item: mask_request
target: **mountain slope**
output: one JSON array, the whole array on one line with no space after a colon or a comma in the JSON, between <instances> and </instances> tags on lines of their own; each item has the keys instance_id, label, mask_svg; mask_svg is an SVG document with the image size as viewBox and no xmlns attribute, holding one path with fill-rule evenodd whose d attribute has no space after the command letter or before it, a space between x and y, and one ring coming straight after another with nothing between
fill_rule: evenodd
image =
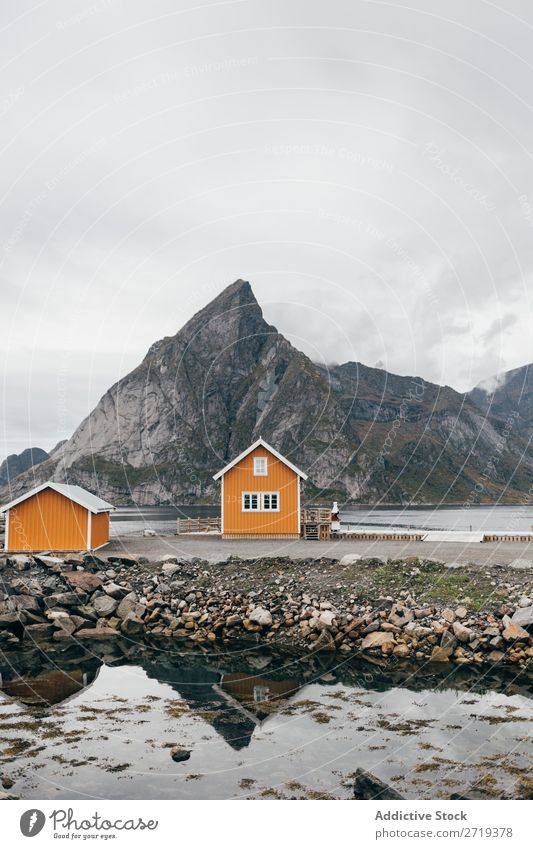
<instances>
[{"instance_id":1,"label":"mountain slope","mask_svg":"<svg viewBox=\"0 0 533 849\"><path fill-rule=\"evenodd\" d=\"M516 429L520 431L529 439L533 434L533 363L525 366L509 371L484 381L468 393L470 398L482 412L504 421L510 418L516 418Z\"/></svg>"},{"instance_id":2,"label":"mountain slope","mask_svg":"<svg viewBox=\"0 0 533 849\"><path fill-rule=\"evenodd\" d=\"M13 454L8 456L0 465L0 487L7 485L9 481L14 479L32 467L42 462L48 458L48 453L42 449L37 447L26 449L19 454Z\"/></svg>"},{"instance_id":3,"label":"mountain slope","mask_svg":"<svg viewBox=\"0 0 533 849\"><path fill-rule=\"evenodd\" d=\"M499 419L484 416L469 397L418 378L400 377L353 362L329 369L314 364L265 321L248 282L238 280L192 318L175 336L156 341L138 367L112 387L66 443L60 446L38 469L38 475L78 483L117 503L188 503L218 498L218 488L211 475L261 435L310 475L305 495L311 499L347 498L360 501L419 502L518 499L520 491L533 483L531 460L524 458L524 443L513 432L500 450L504 425ZM28 486L24 474L11 485L11 493L17 494Z\"/></svg>"}]
</instances>

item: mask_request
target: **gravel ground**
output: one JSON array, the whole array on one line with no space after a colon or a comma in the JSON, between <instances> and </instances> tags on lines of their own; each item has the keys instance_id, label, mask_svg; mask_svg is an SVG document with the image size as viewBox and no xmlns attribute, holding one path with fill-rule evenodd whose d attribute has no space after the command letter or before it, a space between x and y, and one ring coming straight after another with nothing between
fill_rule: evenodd
<instances>
[{"instance_id":1,"label":"gravel ground","mask_svg":"<svg viewBox=\"0 0 533 849\"><path fill-rule=\"evenodd\" d=\"M325 542L296 540L223 540L217 536L159 536L151 538L123 535L112 540L102 551L103 556L126 553L134 557L144 556L154 561L165 555L172 554L185 558L197 557L213 562L220 562L232 555L248 559L270 556L281 556L295 558L318 558L322 556L341 559L345 554L359 554L365 557L379 557L386 560L409 556L417 556L425 559L440 560L445 562L474 563L481 566L498 564L505 565L518 558L530 560L533 564L533 543L475 543L366 541L342 540Z\"/></svg>"}]
</instances>

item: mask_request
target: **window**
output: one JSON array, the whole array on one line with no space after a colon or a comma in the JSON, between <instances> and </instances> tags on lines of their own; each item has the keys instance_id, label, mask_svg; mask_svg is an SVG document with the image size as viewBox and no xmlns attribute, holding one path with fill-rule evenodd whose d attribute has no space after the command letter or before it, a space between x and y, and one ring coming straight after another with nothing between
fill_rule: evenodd
<instances>
[{"instance_id":1,"label":"window","mask_svg":"<svg viewBox=\"0 0 533 849\"><path fill-rule=\"evenodd\" d=\"M254 457L254 476L267 476L267 458L262 456Z\"/></svg>"},{"instance_id":2,"label":"window","mask_svg":"<svg viewBox=\"0 0 533 849\"><path fill-rule=\"evenodd\" d=\"M272 511L279 511L279 493L262 493L262 507L263 511L271 512Z\"/></svg>"},{"instance_id":3,"label":"window","mask_svg":"<svg viewBox=\"0 0 533 849\"><path fill-rule=\"evenodd\" d=\"M279 512L279 492L242 492L242 512Z\"/></svg>"},{"instance_id":4,"label":"window","mask_svg":"<svg viewBox=\"0 0 533 849\"><path fill-rule=\"evenodd\" d=\"M246 492L242 494L242 511L259 511L259 493L252 493Z\"/></svg>"}]
</instances>

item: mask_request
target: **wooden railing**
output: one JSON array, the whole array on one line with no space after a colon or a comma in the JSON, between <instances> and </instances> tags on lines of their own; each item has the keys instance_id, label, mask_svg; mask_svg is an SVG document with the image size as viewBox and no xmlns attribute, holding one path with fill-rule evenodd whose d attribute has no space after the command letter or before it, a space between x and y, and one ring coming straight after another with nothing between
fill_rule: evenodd
<instances>
[{"instance_id":1,"label":"wooden railing","mask_svg":"<svg viewBox=\"0 0 533 849\"><path fill-rule=\"evenodd\" d=\"M177 519L177 534L196 533L205 533L209 532L216 533L221 533L221 521L220 517L199 517L193 518Z\"/></svg>"}]
</instances>

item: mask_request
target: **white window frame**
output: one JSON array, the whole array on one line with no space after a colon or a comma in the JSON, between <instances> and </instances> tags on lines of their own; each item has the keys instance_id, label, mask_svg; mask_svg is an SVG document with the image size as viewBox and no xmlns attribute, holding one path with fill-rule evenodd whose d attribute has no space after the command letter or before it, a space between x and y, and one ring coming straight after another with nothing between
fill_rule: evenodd
<instances>
[{"instance_id":1,"label":"white window frame","mask_svg":"<svg viewBox=\"0 0 533 849\"><path fill-rule=\"evenodd\" d=\"M260 455L262 456L256 456L253 458L254 472L254 476L268 476L268 460L266 456Z\"/></svg>"},{"instance_id":2,"label":"white window frame","mask_svg":"<svg viewBox=\"0 0 533 849\"><path fill-rule=\"evenodd\" d=\"M262 512L280 512L280 492L262 492L261 495L261 506ZM277 500L277 505L275 508L270 506L265 508L265 496L269 496L271 501L273 495Z\"/></svg>"},{"instance_id":3,"label":"white window frame","mask_svg":"<svg viewBox=\"0 0 533 849\"><path fill-rule=\"evenodd\" d=\"M257 492L242 492L242 512L260 512L261 508L261 493ZM245 496L249 496L250 500L250 507L248 508L245 507ZM257 507L252 507L252 497L256 496L257 502Z\"/></svg>"},{"instance_id":4,"label":"white window frame","mask_svg":"<svg viewBox=\"0 0 533 849\"><path fill-rule=\"evenodd\" d=\"M242 512L280 512L280 492L257 492L243 491L241 495L241 506ZM275 496L277 500L277 506L274 508L270 506L265 508L265 495L271 498ZM253 497L255 497L257 501L257 507L251 507ZM247 497L249 497L250 507L245 507L245 501Z\"/></svg>"}]
</instances>

